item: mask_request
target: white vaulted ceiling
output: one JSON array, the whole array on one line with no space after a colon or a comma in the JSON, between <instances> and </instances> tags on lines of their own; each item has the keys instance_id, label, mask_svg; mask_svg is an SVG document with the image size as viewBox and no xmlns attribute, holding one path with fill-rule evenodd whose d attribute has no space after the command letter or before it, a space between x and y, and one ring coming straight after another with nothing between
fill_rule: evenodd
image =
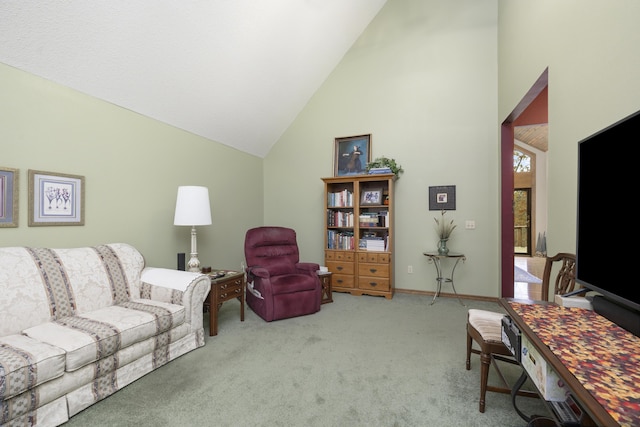
<instances>
[{"instance_id":1,"label":"white vaulted ceiling","mask_svg":"<svg viewBox=\"0 0 640 427\"><path fill-rule=\"evenodd\" d=\"M71 0L0 0L0 62L28 72L253 155L264 157L387 0L115 0L103 1Z\"/></svg>"}]
</instances>

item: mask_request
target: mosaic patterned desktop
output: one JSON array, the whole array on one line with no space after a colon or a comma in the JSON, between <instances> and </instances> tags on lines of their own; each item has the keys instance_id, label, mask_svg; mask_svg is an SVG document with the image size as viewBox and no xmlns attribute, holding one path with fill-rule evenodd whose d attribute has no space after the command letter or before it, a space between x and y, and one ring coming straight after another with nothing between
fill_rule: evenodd
<instances>
[{"instance_id":1,"label":"mosaic patterned desktop","mask_svg":"<svg viewBox=\"0 0 640 427\"><path fill-rule=\"evenodd\" d=\"M640 338L634 335L594 312L589 310L573 307L564 307L553 304L529 304L510 301L509 305L572 374L609 414L617 422L623 426L640 426Z\"/></svg>"}]
</instances>

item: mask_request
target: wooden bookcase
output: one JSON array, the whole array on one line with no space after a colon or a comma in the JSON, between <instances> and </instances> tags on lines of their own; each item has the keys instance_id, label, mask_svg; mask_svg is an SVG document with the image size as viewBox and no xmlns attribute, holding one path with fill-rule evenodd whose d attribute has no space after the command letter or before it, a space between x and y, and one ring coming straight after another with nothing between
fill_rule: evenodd
<instances>
[{"instance_id":1,"label":"wooden bookcase","mask_svg":"<svg viewBox=\"0 0 640 427\"><path fill-rule=\"evenodd\" d=\"M376 295L391 299L394 293L393 270L393 210L394 206L393 187L396 177L393 173L323 178L326 208L325 221L325 264L333 275L333 292L348 292L354 295Z\"/></svg>"}]
</instances>

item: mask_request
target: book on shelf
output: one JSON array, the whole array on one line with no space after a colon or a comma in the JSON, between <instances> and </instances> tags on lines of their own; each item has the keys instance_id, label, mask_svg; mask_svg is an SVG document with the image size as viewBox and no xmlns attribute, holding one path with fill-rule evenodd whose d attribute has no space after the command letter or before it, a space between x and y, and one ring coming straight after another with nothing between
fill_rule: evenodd
<instances>
[{"instance_id":1,"label":"book on shelf","mask_svg":"<svg viewBox=\"0 0 640 427\"><path fill-rule=\"evenodd\" d=\"M389 211L381 211L379 212L364 212L359 215L359 223L361 227L389 227Z\"/></svg>"},{"instance_id":2,"label":"book on shelf","mask_svg":"<svg viewBox=\"0 0 640 427\"><path fill-rule=\"evenodd\" d=\"M353 227L354 223L354 216L353 212L349 211L336 211L332 209L327 209L327 225L331 227Z\"/></svg>"},{"instance_id":3,"label":"book on shelf","mask_svg":"<svg viewBox=\"0 0 640 427\"><path fill-rule=\"evenodd\" d=\"M369 169L368 174L385 174L392 173L391 169L388 167L375 167Z\"/></svg>"},{"instance_id":4,"label":"book on shelf","mask_svg":"<svg viewBox=\"0 0 640 427\"><path fill-rule=\"evenodd\" d=\"M359 222L360 226L367 227L375 227L379 226L379 215L376 213L371 212L369 213L361 213L359 216Z\"/></svg>"},{"instance_id":5,"label":"book on shelf","mask_svg":"<svg viewBox=\"0 0 640 427\"><path fill-rule=\"evenodd\" d=\"M363 237L359 242L359 247L361 250L374 251L385 251L387 246L386 243L386 238L380 237Z\"/></svg>"},{"instance_id":6,"label":"book on shelf","mask_svg":"<svg viewBox=\"0 0 640 427\"><path fill-rule=\"evenodd\" d=\"M367 251L384 251L385 249L385 245L383 240L372 240L368 239L367 241L366 248Z\"/></svg>"},{"instance_id":7,"label":"book on shelf","mask_svg":"<svg viewBox=\"0 0 640 427\"><path fill-rule=\"evenodd\" d=\"M327 193L328 202L328 206L333 207L353 207L353 192L346 189L337 192Z\"/></svg>"},{"instance_id":8,"label":"book on shelf","mask_svg":"<svg viewBox=\"0 0 640 427\"><path fill-rule=\"evenodd\" d=\"M387 211L381 211L377 213L378 217L378 220L379 226L384 227L389 227L389 212Z\"/></svg>"},{"instance_id":9,"label":"book on shelf","mask_svg":"<svg viewBox=\"0 0 640 427\"><path fill-rule=\"evenodd\" d=\"M354 249L354 237L352 232L345 232L332 230L328 230L327 235L327 249L344 250L350 250Z\"/></svg>"}]
</instances>

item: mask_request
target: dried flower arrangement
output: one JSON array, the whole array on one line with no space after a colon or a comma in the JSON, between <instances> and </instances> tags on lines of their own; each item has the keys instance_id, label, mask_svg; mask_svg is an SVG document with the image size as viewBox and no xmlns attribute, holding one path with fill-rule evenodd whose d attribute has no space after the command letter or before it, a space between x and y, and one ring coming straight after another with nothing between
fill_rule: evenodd
<instances>
[{"instance_id":1,"label":"dried flower arrangement","mask_svg":"<svg viewBox=\"0 0 640 427\"><path fill-rule=\"evenodd\" d=\"M445 215L446 211L442 209L441 214L441 218L439 219L435 217L434 218L436 225L436 230L440 240L444 240L449 239L452 233L457 226L454 223L453 219L448 222L445 221Z\"/></svg>"}]
</instances>

